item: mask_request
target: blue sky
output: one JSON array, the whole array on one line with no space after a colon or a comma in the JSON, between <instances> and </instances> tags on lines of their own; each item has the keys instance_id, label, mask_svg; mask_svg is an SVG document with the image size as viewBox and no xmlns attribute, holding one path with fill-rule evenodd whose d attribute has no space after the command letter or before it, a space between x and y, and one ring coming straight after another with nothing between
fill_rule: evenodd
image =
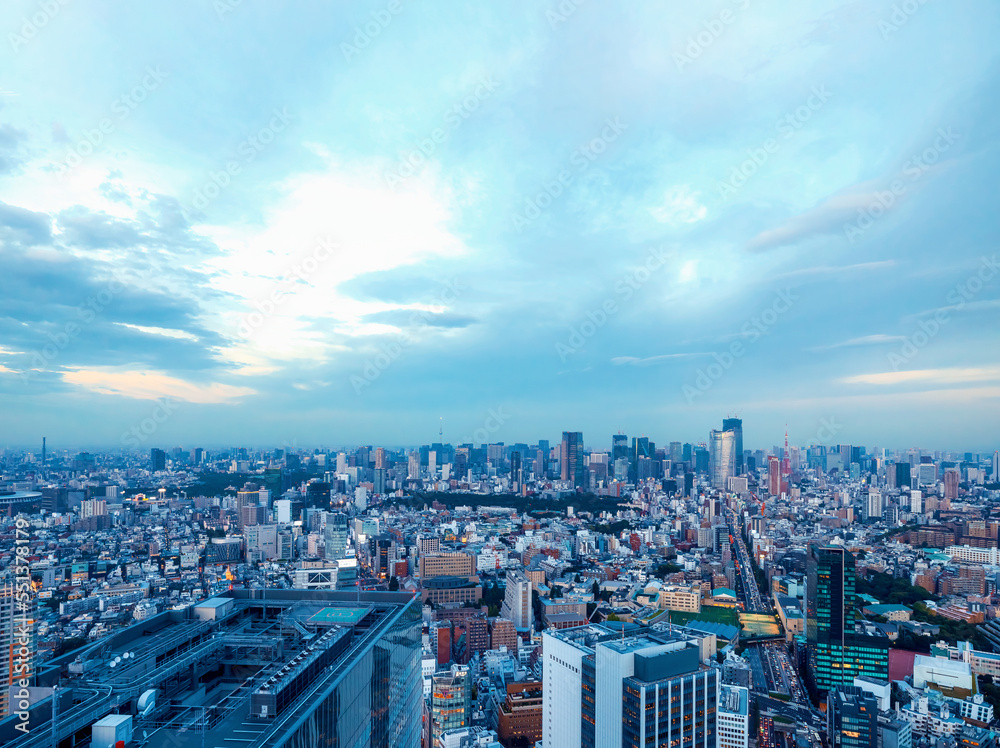
<instances>
[{"instance_id":1,"label":"blue sky","mask_svg":"<svg viewBox=\"0 0 1000 748\"><path fill-rule=\"evenodd\" d=\"M442 418L446 440L534 441L581 429L588 447L606 447L615 431L666 441L700 441L729 414L742 414L748 448L790 441L993 451L1000 408L1000 215L996 203L1000 129L999 10L994 2L891 2L517 3L301 3L223 0L179 4L16 0L0 7L0 443L118 447L131 428L157 416L139 446L414 444L435 440Z\"/></svg>"}]
</instances>

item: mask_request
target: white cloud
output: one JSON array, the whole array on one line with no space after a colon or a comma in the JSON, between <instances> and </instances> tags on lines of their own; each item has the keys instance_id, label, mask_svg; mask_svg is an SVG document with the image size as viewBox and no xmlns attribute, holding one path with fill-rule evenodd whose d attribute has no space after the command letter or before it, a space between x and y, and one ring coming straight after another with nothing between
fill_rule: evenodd
<instances>
[{"instance_id":1,"label":"white cloud","mask_svg":"<svg viewBox=\"0 0 1000 748\"><path fill-rule=\"evenodd\" d=\"M699 202L700 193L692 190L687 184L670 188L665 194L663 204L648 209L650 214L659 222L675 226L678 225L695 223L704 219L708 212L707 207Z\"/></svg>"}]
</instances>

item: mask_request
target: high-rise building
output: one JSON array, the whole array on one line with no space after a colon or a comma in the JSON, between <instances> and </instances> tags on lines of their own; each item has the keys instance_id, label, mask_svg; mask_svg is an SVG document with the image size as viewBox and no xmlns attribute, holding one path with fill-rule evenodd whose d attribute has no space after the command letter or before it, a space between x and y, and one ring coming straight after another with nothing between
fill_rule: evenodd
<instances>
[{"instance_id":1,"label":"high-rise building","mask_svg":"<svg viewBox=\"0 0 1000 748\"><path fill-rule=\"evenodd\" d=\"M432 740L436 743L443 731L469 726L471 722L471 701L472 675L467 666L454 664L451 669L432 675L431 716L431 724Z\"/></svg>"},{"instance_id":2,"label":"high-rise building","mask_svg":"<svg viewBox=\"0 0 1000 748\"><path fill-rule=\"evenodd\" d=\"M513 653L517 653L519 640L516 629L512 621L507 618L499 617L492 620L490 628L490 649L498 650L503 647L506 647L507 651Z\"/></svg>"},{"instance_id":3,"label":"high-rise building","mask_svg":"<svg viewBox=\"0 0 1000 748\"><path fill-rule=\"evenodd\" d=\"M919 514L923 512L923 503L922 492L917 490L912 490L910 493L910 511L914 513Z\"/></svg>"},{"instance_id":4,"label":"high-rise building","mask_svg":"<svg viewBox=\"0 0 1000 748\"><path fill-rule=\"evenodd\" d=\"M628 439L627 435L619 433L612 436L612 449L609 462L613 465L617 459L622 459L629 460L629 456Z\"/></svg>"},{"instance_id":5,"label":"high-rise building","mask_svg":"<svg viewBox=\"0 0 1000 748\"><path fill-rule=\"evenodd\" d=\"M899 489L906 488L910 488L911 485L910 462L898 462L894 464L894 487Z\"/></svg>"},{"instance_id":6,"label":"high-rise building","mask_svg":"<svg viewBox=\"0 0 1000 748\"><path fill-rule=\"evenodd\" d=\"M742 419L738 418L725 418L722 425L723 431L732 431L734 434L734 475L741 475L745 472L743 442Z\"/></svg>"},{"instance_id":7,"label":"high-rise building","mask_svg":"<svg viewBox=\"0 0 1000 748\"><path fill-rule=\"evenodd\" d=\"M532 596L531 598L532 585L524 572L518 569L507 570L505 596L501 608L500 615L512 621L517 631L524 632L532 628L533 619Z\"/></svg>"},{"instance_id":8,"label":"high-rise building","mask_svg":"<svg viewBox=\"0 0 1000 748\"><path fill-rule=\"evenodd\" d=\"M571 481L574 487L586 486L585 478L583 437L582 432L563 432L560 453L561 480L566 481Z\"/></svg>"},{"instance_id":9,"label":"high-rise building","mask_svg":"<svg viewBox=\"0 0 1000 748\"><path fill-rule=\"evenodd\" d=\"M768 457L768 492L770 496L780 496L782 492L782 484L780 468L780 460L775 456Z\"/></svg>"},{"instance_id":10,"label":"high-rise building","mask_svg":"<svg viewBox=\"0 0 1000 748\"><path fill-rule=\"evenodd\" d=\"M543 737L545 748L596 748L603 746L679 745L688 746L715 746L719 670L704 665L703 640L680 631L638 629L630 635L600 624L543 632Z\"/></svg>"},{"instance_id":11,"label":"high-rise building","mask_svg":"<svg viewBox=\"0 0 1000 748\"><path fill-rule=\"evenodd\" d=\"M181 611L169 611L116 632L97 649L86 647L46 662L47 678L88 697L85 710L62 710L54 726L45 714L32 714L31 732L20 737L6 737L5 748L69 743L100 718L128 710L139 734L144 727L166 746L192 745L189 707L168 699L157 700L156 729L148 718L134 712L143 692L190 680L192 672L201 673L202 705L213 718L198 728L205 746L223 746L232 735L234 721L252 723L254 745L282 748L325 745L362 745L374 748L414 748L420 744L424 711L421 670L421 604L412 594L270 588L266 590L235 590L194 604ZM223 659L235 662L248 674L245 697L232 699L231 676L218 663ZM249 620L268 635L255 635L246 628ZM170 650L184 653L183 657L155 655ZM117 684L129 683L126 692Z\"/></svg>"},{"instance_id":12,"label":"high-rise building","mask_svg":"<svg viewBox=\"0 0 1000 748\"><path fill-rule=\"evenodd\" d=\"M711 481L714 488L725 489L729 478L735 474L736 444L736 433L731 430L722 431L712 430L710 434L709 445L709 468Z\"/></svg>"},{"instance_id":13,"label":"high-rise building","mask_svg":"<svg viewBox=\"0 0 1000 748\"><path fill-rule=\"evenodd\" d=\"M996 483L1000 482L1000 450L994 452L992 459L992 466L991 479L992 483Z\"/></svg>"},{"instance_id":14,"label":"high-rise building","mask_svg":"<svg viewBox=\"0 0 1000 748\"><path fill-rule=\"evenodd\" d=\"M150 451L150 460L151 464L150 468L152 472L164 471L166 468L166 452L157 448L152 448Z\"/></svg>"},{"instance_id":15,"label":"high-rise building","mask_svg":"<svg viewBox=\"0 0 1000 748\"><path fill-rule=\"evenodd\" d=\"M533 745L542 739L543 701L542 683L537 681L506 684L506 700L498 707L497 722L497 730L499 738L505 745L512 745L519 739Z\"/></svg>"},{"instance_id":16,"label":"high-rise building","mask_svg":"<svg viewBox=\"0 0 1000 748\"><path fill-rule=\"evenodd\" d=\"M879 744L878 716L879 712L877 698L872 694L854 685L844 685L829 691L827 695L827 723L830 748L877 748Z\"/></svg>"},{"instance_id":17,"label":"high-rise building","mask_svg":"<svg viewBox=\"0 0 1000 748\"><path fill-rule=\"evenodd\" d=\"M883 637L867 636L855 633L855 610L857 606L855 587L855 558L845 548L837 546L810 546L807 562L806 598L806 620L807 654L809 660L808 675L817 691L824 692L842 685L851 685L855 677L865 675L887 681L889 640Z\"/></svg>"},{"instance_id":18,"label":"high-rise building","mask_svg":"<svg viewBox=\"0 0 1000 748\"><path fill-rule=\"evenodd\" d=\"M511 478L512 488L515 492L520 490L523 483L522 454L518 451L514 451L511 455Z\"/></svg>"},{"instance_id":19,"label":"high-rise building","mask_svg":"<svg viewBox=\"0 0 1000 748\"><path fill-rule=\"evenodd\" d=\"M720 685L717 714L718 748L749 748L749 688L733 685Z\"/></svg>"},{"instance_id":20,"label":"high-rise building","mask_svg":"<svg viewBox=\"0 0 1000 748\"><path fill-rule=\"evenodd\" d=\"M958 496L960 477L960 473L958 468L947 468L944 472L944 499L957 500Z\"/></svg>"},{"instance_id":21,"label":"high-rise building","mask_svg":"<svg viewBox=\"0 0 1000 748\"><path fill-rule=\"evenodd\" d=\"M339 513L327 513L324 531L325 551L325 559L330 560L338 560L347 557L347 551L349 532L348 515Z\"/></svg>"}]
</instances>

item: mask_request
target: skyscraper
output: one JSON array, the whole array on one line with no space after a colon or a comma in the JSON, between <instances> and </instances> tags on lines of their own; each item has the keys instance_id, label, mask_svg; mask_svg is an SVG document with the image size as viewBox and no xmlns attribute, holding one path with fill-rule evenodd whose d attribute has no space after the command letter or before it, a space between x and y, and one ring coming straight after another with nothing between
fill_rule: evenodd
<instances>
[{"instance_id":1,"label":"skyscraper","mask_svg":"<svg viewBox=\"0 0 1000 748\"><path fill-rule=\"evenodd\" d=\"M522 455L520 451L514 451L511 455L511 476L512 490L519 491L523 483Z\"/></svg>"},{"instance_id":2,"label":"skyscraper","mask_svg":"<svg viewBox=\"0 0 1000 748\"><path fill-rule=\"evenodd\" d=\"M715 746L719 670L703 665L702 640L677 631L642 629L623 636L620 631L599 624L543 633L543 732L545 748L597 748L603 746L644 746L648 745Z\"/></svg>"},{"instance_id":3,"label":"skyscraper","mask_svg":"<svg viewBox=\"0 0 1000 748\"><path fill-rule=\"evenodd\" d=\"M782 485L780 469L780 460L774 456L768 458L768 493L772 496L780 496L782 489Z\"/></svg>"},{"instance_id":4,"label":"skyscraper","mask_svg":"<svg viewBox=\"0 0 1000 748\"><path fill-rule=\"evenodd\" d=\"M150 458L151 466L150 468L152 472L157 472L165 470L166 464L166 454L163 450L156 448L152 448L150 451Z\"/></svg>"},{"instance_id":5,"label":"skyscraper","mask_svg":"<svg viewBox=\"0 0 1000 748\"><path fill-rule=\"evenodd\" d=\"M851 685L838 687L827 694L827 720L830 748L875 748L879 745L878 734L878 701L874 695L856 686Z\"/></svg>"},{"instance_id":6,"label":"skyscraper","mask_svg":"<svg viewBox=\"0 0 1000 748\"><path fill-rule=\"evenodd\" d=\"M960 478L960 474L958 468L947 468L944 472L944 499L957 500L958 496Z\"/></svg>"},{"instance_id":7,"label":"skyscraper","mask_svg":"<svg viewBox=\"0 0 1000 748\"><path fill-rule=\"evenodd\" d=\"M432 737L435 745L442 732L447 730L469 726L471 722L471 699L472 677L468 667L455 664L450 669L432 676L432 694L431 703Z\"/></svg>"},{"instance_id":8,"label":"skyscraper","mask_svg":"<svg viewBox=\"0 0 1000 748\"><path fill-rule=\"evenodd\" d=\"M855 634L855 612L856 604L854 556L841 546L810 546L807 562L806 597L806 631L809 666L806 671L816 691L825 692L842 685L851 685L856 676L867 675L884 680L888 679L888 657L889 641L885 638Z\"/></svg>"},{"instance_id":9,"label":"skyscraper","mask_svg":"<svg viewBox=\"0 0 1000 748\"><path fill-rule=\"evenodd\" d=\"M742 419L738 418L725 418L722 425L723 431L733 431L735 440L734 449L734 475L742 475L745 469L744 460L742 423Z\"/></svg>"},{"instance_id":10,"label":"skyscraper","mask_svg":"<svg viewBox=\"0 0 1000 748\"><path fill-rule=\"evenodd\" d=\"M532 598L532 584L523 571L519 570L508 570L506 576L506 587L504 600L499 614L503 617L512 620L517 631L526 632L532 628L533 619Z\"/></svg>"},{"instance_id":11,"label":"skyscraper","mask_svg":"<svg viewBox=\"0 0 1000 748\"><path fill-rule=\"evenodd\" d=\"M749 688L735 685L720 685L717 715L718 748L749 748Z\"/></svg>"},{"instance_id":12,"label":"skyscraper","mask_svg":"<svg viewBox=\"0 0 1000 748\"><path fill-rule=\"evenodd\" d=\"M584 458L583 449L583 439L582 432L563 432L560 455L561 479L565 481L571 481L574 487L585 486Z\"/></svg>"},{"instance_id":13,"label":"skyscraper","mask_svg":"<svg viewBox=\"0 0 1000 748\"><path fill-rule=\"evenodd\" d=\"M330 560L338 560L346 557L349 531L347 514L339 513L327 514L324 534L325 544L325 559Z\"/></svg>"},{"instance_id":14,"label":"skyscraper","mask_svg":"<svg viewBox=\"0 0 1000 748\"><path fill-rule=\"evenodd\" d=\"M616 460L623 458L628 460L629 456L628 441L627 435L619 433L612 436L612 448L609 463L613 465Z\"/></svg>"},{"instance_id":15,"label":"skyscraper","mask_svg":"<svg viewBox=\"0 0 1000 748\"><path fill-rule=\"evenodd\" d=\"M726 488L728 478L734 475L735 465L735 457L736 435L734 431L723 431L711 430L709 444L709 471L713 487L720 489Z\"/></svg>"}]
</instances>

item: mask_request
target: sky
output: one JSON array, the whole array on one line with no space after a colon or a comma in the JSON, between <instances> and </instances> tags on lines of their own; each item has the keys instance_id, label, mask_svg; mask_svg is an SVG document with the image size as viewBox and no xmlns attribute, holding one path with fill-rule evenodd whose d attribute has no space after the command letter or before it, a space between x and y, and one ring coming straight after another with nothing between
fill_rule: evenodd
<instances>
[{"instance_id":1,"label":"sky","mask_svg":"<svg viewBox=\"0 0 1000 748\"><path fill-rule=\"evenodd\" d=\"M993 452L1000 413L1000 215L996 199L1000 159L1000 8L994 2L679 2L373 2L6 0L0 17L0 446L100 447L409 445L432 442L535 442L582 430L587 448L609 447L612 433L700 443L727 416L741 416L748 449L792 442Z\"/></svg>"}]
</instances>

